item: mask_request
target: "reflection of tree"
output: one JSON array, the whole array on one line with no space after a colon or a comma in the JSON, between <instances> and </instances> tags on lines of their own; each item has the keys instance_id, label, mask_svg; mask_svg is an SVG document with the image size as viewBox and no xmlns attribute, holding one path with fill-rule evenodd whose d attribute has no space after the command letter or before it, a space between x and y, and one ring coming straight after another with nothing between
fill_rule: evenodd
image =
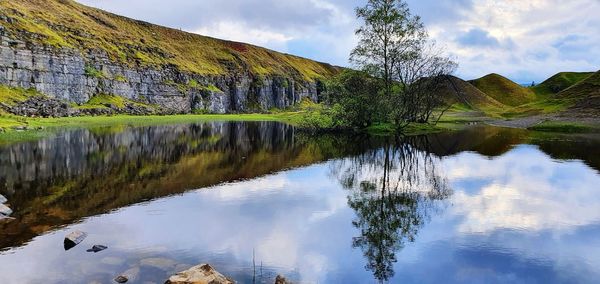
<instances>
[{"instance_id":1,"label":"reflection of tree","mask_svg":"<svg viewBox=\"0 0 600 284\"><path fill-rule=\"evenodd\" d=\"M417 150L412 143L401 143L397 140L394 144L386 142L383 148L371 151L351 159L342 161L334 166L333 173L346 189L350 190L348 205L356 211L357 218L353 221L353 225L361 231L361 236L353 239L353 247L361 248L368 262L366 268L374 273L375 278L382 282L386 282L394 275L393 264L397 261L396 253L404 247L407 242L412 242L416 239L419 229L427 222L432 211L435 207L435 201L446 199L452 194L445 178L440 175L436 168L438 159L426 152Z\"/></svg>"}]
</instances>

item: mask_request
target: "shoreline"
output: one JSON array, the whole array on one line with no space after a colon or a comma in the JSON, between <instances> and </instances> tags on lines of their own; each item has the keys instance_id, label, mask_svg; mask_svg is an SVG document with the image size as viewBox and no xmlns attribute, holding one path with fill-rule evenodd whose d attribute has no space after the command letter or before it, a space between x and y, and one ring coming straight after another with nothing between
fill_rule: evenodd
<instances>
[{"instance_id":1,"label":"shoreline","mask_svg":"<svg viewBox=\"0 0 600 284\"><path fill-rule=\"evenodd\" d=\"M297 127L308 112L302 111L294 112L259 113L239 114L191 114L169 115L147 115L139 116L133 115L87 116L52 118L34 118L11 115L0 115L0 144L29 141L45 138L61 130L84 128L93 128L117 126L128 126L135 127L174 124L220 121L242 122L247 121L269 121L285 123ZM409 125L401 135L409 136L429 134L438 132L459 130L475 124L483 124L495 127L508 128L516 128L534 131L554 133L600 133L600 122L592 121L578 121L571 119L558 119L554 117L525 117L512 120L504 120L487 117L464 117L457 113L452 113L443 117L437 125L427 124L417 124ZM372 135L388 136L396 133L391 124L375 124L362 131ZM535 123L520 123L523 121L535 121Z\"/></svg>"}]
</instances>

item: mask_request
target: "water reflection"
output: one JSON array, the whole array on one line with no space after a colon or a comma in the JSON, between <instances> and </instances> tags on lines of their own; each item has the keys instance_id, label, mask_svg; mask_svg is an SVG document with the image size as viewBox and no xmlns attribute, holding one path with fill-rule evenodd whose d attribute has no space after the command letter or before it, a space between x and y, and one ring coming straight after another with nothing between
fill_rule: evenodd
<instances>
[{"instance_id":1,"label":"water reflection","mask_svg":"<svg viewBox=\"0 0 600 284\"><path fill-rule=\"evenodd\" d=\"M407 242L414 242L420 230L430 218L430 214L437 206L436 201L447 199L452 193L445 176L439 173L439 158L425 151L418 150L413 146L427 137L413 137L391 142L387 140L381 149L371 150L352 158L332 163L332 171L345 189L349 190L348 203L349 207L356 211L356 219L352 222L362 235L353 239L353 247L362 249L367 262L366 268L373 272L375 279L385 283L394 276L394 265L397 260L397 255Z\"/></svg>"},{"instance_id":2,"label":"water reflection","mask_svg":"<svg viewBox=\"0 0 600 284\"><path fill-rule=\"evenodd\" d=\"M61 225L71 223L83 217L96 215L129 205L224 182L254 178L275 171L306 165L351 153L360 150L350 147L338 147L351 138L330 136L310 137L299 134L290 126L273 122L237 123L212 122L200 124L132 128L115 127L65 132L54 138L0 147L0 193L8 197L16 222L1 223L0 249L20 245L35 236Z\"/></svg>"},{"instance_id":3,"label":"water reflection","mask_svg":"<svg viewBox=\"0 0 600 284\"><path fill-rule=\"evenodd\" d=\"M598 136L550 136L518 130L491 128L474 128L464 131L393 140L373 137L311 136L298 133L291 127L274 123L214 123L133 128L107 128L66 132L49 140L0 146L0 190L15 211L13 221L0 224L0 283L109 283L117 275L129 269L141 271L134 283L163 282L169 275L189 265L206 262L242 283L272 283L276 274L283 274L297 283L370 283L376 282L442 283L589 283L600 277L600 208ZM84 242L65 253L63 237L74 229L90 233ZM108 249L94 255L85 251L94 244L108 245Z\"/></svg>"}]
</instances>

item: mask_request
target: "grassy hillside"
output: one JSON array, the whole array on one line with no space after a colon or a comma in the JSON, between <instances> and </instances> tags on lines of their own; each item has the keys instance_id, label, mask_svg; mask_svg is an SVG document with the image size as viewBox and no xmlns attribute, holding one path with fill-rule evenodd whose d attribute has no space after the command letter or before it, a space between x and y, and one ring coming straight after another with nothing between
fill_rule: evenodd
<instances>
[{"instance_id":1,"label":"grassy hillside","mask_svg":"<svg viewBox=\"0 0 600 284\"><path fill-rule=\"evenodd\" d=\"M593 72L562 72L553 76L540 84L536 86L531 88L538 96L546 96L559 93L560 92L584 80L594 74Z\"/></svg>"},{"instance_id":2,"label":"grassy hillside","mask_svg":"<svg viewBox=\"0 0 600 284\"><path fill-rule=\"evenodd\" d=\"M0 0L0 13L6 20L0 23L11 37L24 41L59 48L76 48L82 50L101 50L106 52L112 60L126 64L142 66L155 66L174 65L182 70L200 74L213 75L225 74L232 70L239 71L247 71L259 75L286 75L308 80L327 77L337 72L337 68L330 65L276 52L248 44L220 40L134 20L82 5L70 0Z\"/></svg>"},{"instance_id":3,"label":"grassy hillside","mask_svg":"<svg viewBox=\"0 0 600 284\"><path fill-rule=\"evenodd\" d=\"M468 82L454 76L450 76L448 81L444 82L443 88L439 92L445 99L448 104L457 104L466 106L468 109L485 111L501 109L505 107L504 105L484 93Z\"/></svg>"},{"instance_id":4,"label":"grassy hillside","mask_svg":"<svg viewBox=\"0 0 600 284\"><path fill-rule=\"evenodd\" d=\"M600 114L600 70L582 81L569 88L562 91L556 95L556 99L566 100L570 100L574 102L574 105L569 109L594 114Z\"/></svg>"},{"instance_id":5,"label":"grassy hillside","mask_svg":"<svg viewBox=\"0 0 600 284\"><path fill-rule=\"evenodd\" d=\"M536 94L531 90L521 86L502 76L497 74L491 74L469 82L484 93L501 103L510 106L515 106L530 103L536 100Z\"/></svg>"}]
</instances>

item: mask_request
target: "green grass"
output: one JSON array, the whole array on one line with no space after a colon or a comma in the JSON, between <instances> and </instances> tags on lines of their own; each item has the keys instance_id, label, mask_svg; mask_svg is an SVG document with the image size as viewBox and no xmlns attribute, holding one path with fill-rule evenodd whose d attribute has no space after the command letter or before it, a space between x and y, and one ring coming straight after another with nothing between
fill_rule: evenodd
<instances>
[{"instance_id":1,"label":"green grass","mask_svg":"<svg viewBox=\"0 0 600 284\"><path fill-rule=\"evenodd\" d=\"M537 125L529 128L529 130L541 131L546 132L569 133L581 133L600 132L600 125L596 125L584 123L576 122L549 121Z\"/></svg>"},{"instance_id":2,"label":"green grass","mask_svg":"<svg viewBox=\"0 0 600 284\"><path fill-rule=\"evenodd\" d=\"M40 94L33 89L28 89L8 87L8 86L0 84L0 102L11 106L20 102L26 101L30 97L35 96Z\"/></svg>"},{"instance_id":3,"label":"green grass","mask_svg":"<svg viewBox=\"0 0 600 284\"><path fill-rule=\"evenodd\" d=\"M127 65L136 65L161 67L167 65L175 66L183 71L206 75L222 75L233 71L248 72L258 75L281 75L298 79L312 81L331 77L338 72L339 68L326 64L291 55L280 53L253 45L216 39L134 20L82 5L72 0L21 0L17 1L0 1L0 14L12 20L2 24L8 34L19 34L21 41L40 44L56 48L66 47L82 51L97 50L105 51L112 60ZM90 69L88 73L93 77L104 75Z\"/></svg>"},{"instance_id":4,"label":"green grass","mask_svg":"<svg viewBox=\"0 0 600 284\"><path fill-rule=\"evenodd\" d=\"M553 94L556 94L580 82L593 75L593 72L562 72L555 75L541 83L531 88L538 96L543 97L547 97Z\"/></svg>"},{"instance_id":5,"label":"green grass","mask_svg":"<svg viewBox=\"0 0 600 284\"><path fill-rule=\"evenodd\" d=\"M512 106L517 106L533 102L537 99L535 93L529 89L521 86L504 77L497 74L491 74L478 79L471 81L474 86L497 101L505 105Z\"/></svg>"}]
</instances>

